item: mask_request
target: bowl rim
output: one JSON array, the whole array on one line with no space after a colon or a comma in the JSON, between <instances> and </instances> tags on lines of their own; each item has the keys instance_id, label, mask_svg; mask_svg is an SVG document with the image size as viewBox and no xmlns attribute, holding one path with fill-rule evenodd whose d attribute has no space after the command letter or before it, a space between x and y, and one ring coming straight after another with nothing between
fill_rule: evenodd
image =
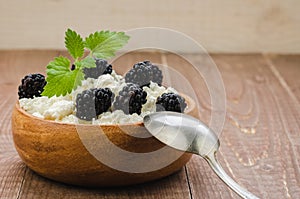
<instances>
[{"instance_id":1,"label":"bowl rim","mask_svg":"<svg viewBox=\"0 0 300 199\"><path fill-rule=\"evenodd\" d=\"M19 101L18 99L15 105L15 109L19 112L28 117L33 119L42 121L43 122L48 122L54 124L72 126L89 126L93 127L97 126L106 127L125 126L123 127L130 126L144 126L144 123L142 122L129 123L121 124L84 124L74 123L70 123L59 121L45 119L34 116L22 108L20 106ZM192 98L185 94L180 93L185 99L187 102L188 106L185 112L185 114L189 114L188 113L193 111L196 107L195 101Z\"/></svg>"}]
</instances>

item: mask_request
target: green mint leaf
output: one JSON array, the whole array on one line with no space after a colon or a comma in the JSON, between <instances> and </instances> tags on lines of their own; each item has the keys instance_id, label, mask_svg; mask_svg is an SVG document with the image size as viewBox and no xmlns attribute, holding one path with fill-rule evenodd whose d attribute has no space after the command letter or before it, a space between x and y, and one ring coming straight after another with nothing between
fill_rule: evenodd
<instances>
[{"instance_id":1,"label":"green mint leaf","mask_svg":"<svg viewBox=\"0 0 300 199\"><path fill-rule=\"evenodd\" d=\"M96 66L95 59L89 56L87 57L82 60L81 61L82 67L87 68L95 68Z\"/></svg>"},{"instance_id":2,"label":"green mint leaf","mask_svg":"<svg viewBox=\"0 0 300 199\"><path fill-rule=\"evenodd\" d=\"M115 55L115 52L121 48L128 42L129 38L130 37L123 32L118 32L102 31L100 32L95 32L94 34L90 34L89 37L86 38L84 43L85 47L91 50L93 56L100 58L106 59L111 57Z\"/></svg>"},{"instance_id":3,"label":"green mint leaf","mask_svg":"<svg viewBox=\"0 0 300 199\"><path fill-rule=\"evenodd\" d=\"M44 96L53 97L51 96L57 95L55 96L66 95L67 93L71 93L73 89L76 89L78 85L81 85L81 81L84 79L84 75L81 69L81 68L76 66L74 70L70 70L70 61L68 58L60 56L60 57L55 58L55 60L51 62L47 65L47 80L46 78L47 83L42 94Z\"/></svg>"},{"instance_id":4,"label":"green mint leaf","mask_svg":"<svg viewBox=\"0 0 300 199\"><path fill-rule=\"evenodd\" d=\"M65 33L65 45L69 52L71 56L75 59L76 59L83 56L84 52L84 44L83 40L79 34L78 34L74 31L70 29L68 29Z\"/></svg>"}]
</instances>

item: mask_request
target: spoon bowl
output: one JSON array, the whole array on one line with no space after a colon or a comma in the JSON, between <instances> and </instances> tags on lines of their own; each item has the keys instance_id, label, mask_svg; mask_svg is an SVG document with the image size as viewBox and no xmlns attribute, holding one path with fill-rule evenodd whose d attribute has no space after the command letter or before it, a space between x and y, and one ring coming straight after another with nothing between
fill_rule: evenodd
<instances>
[{"instance_id":1,"label":"spoon bowl","mask_svg":"<svg viewBox=\"0 0 300 199\"><path fill-rule=\"evenodd\" d=\"M182 151L187 151L202 156L206 156L210 151L214 151L218 150L220 144L218 139L216 135L203 123L197 119L191 116L178 113L174 112L169 112L159 112L148 115L144 117L144 125L152 135L165 144L172 147Z\"/></svg>"},{"instance_id":2,"label":"spoon bowl","mask_svg":"<svg viewBox=\"0 0 300 199\"><path fill-rule=\"evenodd\" d=\"M259 198L254 195L236 183L232 178L228 176L219 163L216 158L216 152L218 151L220 144L219 140L213 131L207 127L204 123L193 117L181 113L171 112L157 112L148 115L144 117L144 125L147 130L156 138L163 143L178 150L188 152L199 155L205 159L211 167L221 180L227 184L230 188L243 198L252 199Z\"/></svg>"}]
</instances>

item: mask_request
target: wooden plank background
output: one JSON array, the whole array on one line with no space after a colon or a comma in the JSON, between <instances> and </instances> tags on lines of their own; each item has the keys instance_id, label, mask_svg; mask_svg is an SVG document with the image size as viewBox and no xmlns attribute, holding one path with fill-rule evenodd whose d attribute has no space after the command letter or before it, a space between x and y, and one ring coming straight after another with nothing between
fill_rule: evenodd
<instances>
[{"instance_id":1,"label":"wooden plank background","mask_svg":"<svg viewBox=\"0 0 300 199\"><path fill-rule=\"evenodd\" d=\"M300 198L300 141L299 137L300 127L300 86L300 55L263 55L259 54L243 55L233 55L215 54L211 56L221 72L227 95L227 114L224 129L220 137L221 145L218 157L227 172L239 183L262 198ZM70 186L51 181L37 175L26 167L17 155L12 142L10 120L12 108L17 99L17 87L21 79L25 74L44 71L46 64L55 56L65 53L60 51L17 51L0 51L0 72L2 77L0 83L0 198L19 198L104 198L108 199L117 198L126 199L133 198L167 199L234 198L239 198L216 177L204 160L195 156L180 172L158 181L129 187L105 189L88 189ZM129 67L135 62L147 59L160 63L179 66L188 69L185 61L173 54L147 53L135 53L119 59L114 63L114 67L120 71L124 65ZM197 93L202 107L200 111L202 120L207 123L210 117L211 108L208 94L205 89L205 85L200 81L192 86L199 87L203 92ZM188 59L199 60L199 55L191 54Z\"/></svg>"},{"instance_id":2,"label":"wooden plank background","mask_svg":"<svg viewBox=\"0 0 300 199\"><path fill-rule=\"evenodd\" d=\"M64 45L63 37L65 30L69 27L73 28L84 36L99 29L124 30L148 26L170 28L185 33L200 43L210 52L240 53L259 52L284 53L300 53L300 47L300 0L228 0L224 1L212 0L191 0L187 1L181 0L154 0L150 1L130 0L125 1L119 0L93 0L85 1L63 0L29 0L25 1L19 0L0 0L0 49L62 49ZM181 46L180 49L173 43L168 44L172 50L193 51L190 47Z\"/></svg>"}]
</instances>

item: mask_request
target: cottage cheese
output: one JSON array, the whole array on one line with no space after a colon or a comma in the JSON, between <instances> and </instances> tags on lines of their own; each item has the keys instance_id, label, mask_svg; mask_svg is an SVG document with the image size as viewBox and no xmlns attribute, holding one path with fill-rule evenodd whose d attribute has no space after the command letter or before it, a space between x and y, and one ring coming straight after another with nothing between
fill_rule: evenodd
<instances>
[{"instance_id":1,"label":"cottage cheese","mask_svg":"<svg viewBox=\"0 0 300 199\"><path fill-rule=\"evenodd\" d=\"M74 124L78 123L101 124L124 124L131 123L142 122L144 116L152 112L155 112L155 105L157 97L164 93L171 92L177 93L177 91L170 87L166 88L155 83L151 82L149 87L142 87L147 93L147 102L143 105L141 114L139 116L138 114L126 115L123 111L119 110L105 112L98 116L98 118L91 121L83 121L79 119L75 116L75 103L77 94L85 90L93 88L104 88L106 87L111 89L113 93L117 96L119 92L126 84L124 78L113 71L111 75L107 74L101 76L97 79L88 78L88 79L82 81L82 85L80 86L70 94L63 96L56 97L56 96L50 98L46 97L38 97L31 99L24 98L19 100L20 107L26 111L34 116L44 119L52 120L65 123L70 123Z\"/></svg>"},{"instance_id":2,"label":"cottage cheese","mask_svg":"<svg viewBox=\"0 0 300 199\"><path fill-rule=\"evenodd\" d=\"M73 113L75 109L75 105L74 103L69 96L64 96L66 97L59 96L61 97L50 97L52 98L44 97L38 97L33 99L29 99L25 98L19 100L20 105L24 110L33 115L40 118L45 119L60 121L61 120L65 117Z\"/></svg>"}]
</instances>

